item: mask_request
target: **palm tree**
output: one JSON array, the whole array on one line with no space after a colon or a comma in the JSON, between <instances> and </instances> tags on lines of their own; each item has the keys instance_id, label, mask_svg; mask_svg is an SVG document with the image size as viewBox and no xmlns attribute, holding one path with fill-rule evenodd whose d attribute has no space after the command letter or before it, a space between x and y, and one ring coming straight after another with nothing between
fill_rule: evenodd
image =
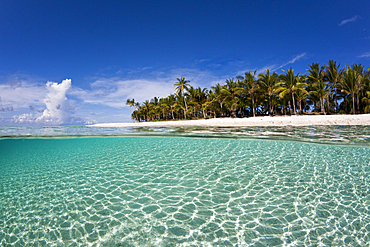
<instances>
[{"instance_id":1,"label":"palm tree","mask_svg":"<svg viewBox=\"0 0 370 247\"><path fill-rule=\"evenodd\" d=\"M294 75L294 71L291 67L288 71L282 70L285 74L280 75L279 77L282 82L282 86L276 91L280 91L279 97L283 98L286 94L290 93L292 97L293 111L295 116L296 112L296 107L294 95L296 91L300 90L304 90L305 91L304 87L308 85L307 84L299 81L299 73L296 75Z\"/></svg>"},{"instance_id":2,"label":"palm tree","mask_svg":"<svg viewBox=\"0 0 370 247\"><path fill-rule=\"evenodd\" d=\"M310 69L306 69L309 73L308 77L307 75L307 80L312 83L313 91L310 92L315 95L316 95L320 98L321 108L321 112L325 115L326 115L324 103L326 96L329 103L329 95L330 91L327 85L325 84L324 79L325 74L324 73L324 67L320 67L318 63L311 63L313 64L309 65Z\"/></svg>"},{"instance_id":3,"label":"palm tree","mask_svg":"<svg viewBox=\"0 0 370 247\"><path fill-rule=\"evenodd\" d=\"M366 105L364 111L365 115L370 109L370 91L367 91L366 94L366 96L362 98L362 100Z\"/></svg>"},{"instance_id":4,"label":"palm tree","mask_svg":"<svg viewBox=\"0 0 370 247\"><path fill-rule=\"evenodd\" d=\"M231 117L236 117L236 113L238 104L237 89L237 83L232 79L227 79L226 82L226 84L221 91L221 92L223 95L223 101L224 101L231 112Z\"/></svg>"},{"instance_id":5,"label":"palm tree","mask_svg":"<svg viewBox=\"0 0 370 247\"><path fill-rule=\"evenodd\" d=\"M357 82L360 76L358 73L358 71L353 69L349 66L348 66L345 71L343 75L343 77L340 83L342 92L344 92L352 96L352 105L353 109L352 113L355 114L355 95L358 91Z\"/></svg>"},{"instance_id":6,"label":"palm tree","mask_svg":"<svg viewBox=\"0 0 370 247\"><path fill-rule=\"evenodd\" d=\"M130 116L132 114L131 111L131 107L135 106L136 103L134 99L127 99L126 104L127 105L129 105L130 109Z\"/></svg>"},{"instance_id":7,"label":"palm tree","mask_svg":"<svg viewBox=\"0 0 370 247\"><path fill-rule=\"evenodd\" d=\"M344 69L339 69L340 65L340 62L337 66L337 62L332 60L328 60L328 65L325 65L326 70L325 74L327 79L329 82L333 83L334 89L334 97L335 107L335 111L338 112L337 92L338 83L340 82L343 72Z\"/></svg>"},{"instance_id":8,"label":"palm tree","mask_svg":"<svg viewBox=\"0 0 370 247\"><path fill-rule=\"evenodd\" d=\"M329 96L330 91L324 81L319 81L315 83L314 84L314 85L315 90L310 92L320 98L321 108L321 112L325 115L326 115L324 101L325 98L328 98L327 100L329 100Z\"/></svg>"},{"instance_id":9,"label":"palm tree","mask_svg":"<svg viewBox=\"0 0 370 247\"><path fill-rule=\"evenodd\" d=\"M143 103L143 113L145 117L145 121L149 121L150 120L149 117L150 110L151 106L149 101L147 100L146 99Z\"/></svg>"},{"instance_id":10,"label":"palm tree","mask_svg":"<svg viewBox=\"0 0 370 247\"><path fill-rule=\"evenodd\" d=\"M208 98L202 106L204 111L206 111L210 108L213 113L215 119L217 116L217 115L216 111L220 109L220 110L222 109L218 107L219 105L219 103L217 99L217 96L211 89L208 94Z\"/></svg>"},{"instance_id":11,"label":"palm tree","mask_svg":"<svg viewBox=\"0 0 370 247\"><path fill-rule=\"evenodd\" d=\"M182 110L184 114L184 119L187 119L186 112L186 106L184 98L179 95L176 96L176 101L174 105L175 106L175 110L177 109L178 111ZM179 115L179 119L181 119L180 114Z\"/></svg>"},{"instance_id":12,"label":"palm tree","mask_svg":"<svg viewBox=\"0 0 370 247\"><path fill-rule=\"evenodd\" d=\"M196 89L198 98L197 97L198 103L198 104L201 108L201 112L202 112L204 118L206 118L206 111L204 107L203 107L205 102L208 100L209 93L207 89L205 88L203 88L203 89L199 87Z\"/></svg>"},{"instance_id":13,"label":"palm tree","mask_svg":"<svg viewBox=\"0 0 370 247\"><path fill-rule=\"evenodd\" d=\"M306 102L307 98L308 98L308 94L307 91L303 90L300 90L296 91L296 98L298 102L299 109L299 113L301 114L303 113L302 106L302 101ZM303 82L305 81L305 76L301 75L300 77L300 81Z\"/></svg>"},{"instance_id":14,"label":"palm tree","mask_svg":"<svg viewBox=\"0 0 370 247\"><path fill-rule=\"evenodd\" d=\"M178 82L173 85L176 87L176 93L183 98L183 100L185 104L185 117L186 119L187 105L185 97L185 90L188 91L190 85L188 84L190 81L185 80L185 78L181 76L181 78L177 78Z\"/></svg>"},{"instance_id":15,"label":"palm tree","mask_svg":"<svg viewBox=\"0 0 370 247\"><path fill-rule=\"evenodd\" d=\"M172 119L174 120L175 118L174 112L176 107L176 100L175 95L172 94L168 96L168 100L167 102L169 109L170 107Z\"/></svg>"},{"instance_id":16,"label":"palm tree","mask_svg":"<svg viewBox=\"0 0 370 247\"><path fill-rule=\"evenodd\" d=\"M157 110L162 112L162 118L163 120L167 120L167 115L168 117L167 110L169 109L168 102L168 98L160 98L158 105L157 104L156 108L159 109Z\"/></svg>"},{"instance_id":17,"label":"palm tree","mask_svg":"<svg viewBox=\"0 0 370 247\"><path fill-rule=\"evenodd\" d=\"M221 86L218 82L216 85L211 87L212 91L213 89L213 93L215 96L215 101L217 101L219 103L220 107L220 116L223 117L223 105L224 99L223 101L223 96L222 92L223 86Z\"/></svg>"},{"instance_id":18,"label":"palm tree","mask_svg":"<svg viewBox=\"0 0 370 247\"><path fill-rule=\"evenodd\" d=\"M259 81L261 85L261 88L266 92L267 92L269 99L269 116L272 116L272 97L273 93L275 93L278 87L278 76L276 72L275 72L271 74L269 70L267 68L265 74L261 73L258 76Z\"/></svg>"},{"instance_id":19,"label":"palm tree","mask_svg":"<svg viewBox=\"0 0 370 247\"><path fill-rule=\"evenodd\" d=\"M242 95L249 95L251 99L251 102L252 114L254 118L256 114L255 109L255 95L259 88L259 87L255 78L256 74L256 71L253 72L249 71L250 72L246 72L245 75L244 80L240 80L240 86L238 92L239 93Z\"/></svg>"},{"instance_id":20,"label":"palm tree","mask_svg":"<svg viewBox=\"0 0 370 247\"><path fill-rule=\"evenodd\" d=\"M355 70L358 76L356 83L357 91L356 95L357 105L357 111L361 110L360 109L360 104L359 97L360 91L362 91L365 85L365 82L363 74L364 72L364 66L356 64L353 64L352 67L353 70Z\"/></svg>"}]
</instances>

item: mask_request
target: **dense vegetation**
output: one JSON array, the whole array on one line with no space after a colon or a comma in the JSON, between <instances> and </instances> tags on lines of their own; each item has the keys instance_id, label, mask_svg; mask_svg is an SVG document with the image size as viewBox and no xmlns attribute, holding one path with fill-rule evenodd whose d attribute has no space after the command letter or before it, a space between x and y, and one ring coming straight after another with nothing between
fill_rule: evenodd
<instances>
[{"instance_id":1,"label":"dense vegetation","mask_svg":"<svg viewBox=\"0 0 370 247\"><path fill-rule=\"evenodd\" d=\"M182 119L195 119L215 117L244 117L251 116L299 114L351 114L368 113L370 109L370 67L365 70L364 66L354 64L341 69L337 61L329 60L327 65L321 66L317 63L312 63L307 70L307 74L295 73L291 67L288 71L282 70L283 74L272 73L268 70L263 73L256 75L256 71L252 72L246 72L244 76L238 76L234 79L227 79L224 85L217 84L209 89L192 87L184 77L178 78L174 85L176 92L163 99L155 97L140 104L133 99L128 99L126 104L136 109L132 112L132 119L139 121L169 120Z\"/></svg>"}]
</instances>

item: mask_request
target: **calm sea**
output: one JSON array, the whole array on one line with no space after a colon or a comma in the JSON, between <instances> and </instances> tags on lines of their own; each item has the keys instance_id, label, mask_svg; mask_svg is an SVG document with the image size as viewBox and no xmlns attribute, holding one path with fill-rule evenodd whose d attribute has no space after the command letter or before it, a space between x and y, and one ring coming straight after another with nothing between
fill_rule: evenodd
<instances>
[{"instance_id":1,"label":"calm sea","mask_svg":"<svg viewBox=\"0 0 370 247\"><path fill-rule=\"evenodd\" d=\"M238 246L367 246L370 242L370 127L361 126L220 128L99 128L79 126L65 127L2 127L0 133L0 246Z\"/></svg>"}]
</instances>

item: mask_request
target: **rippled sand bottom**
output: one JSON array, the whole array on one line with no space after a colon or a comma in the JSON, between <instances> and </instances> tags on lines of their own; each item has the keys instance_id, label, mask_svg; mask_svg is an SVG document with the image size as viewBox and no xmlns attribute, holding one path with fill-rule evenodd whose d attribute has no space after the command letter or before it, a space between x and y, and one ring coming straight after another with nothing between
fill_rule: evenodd
<instances>
[{"instance_id":1,"label":"rippled sand bottom","mask_svg":"<svg viewBox=\"0 0 370 247\"><path fill-rule=\"evenodd\" d=\"M0 139L0 245L79 246L99 245L104 246L244 246L293 246L297 245L314 246L360 246L370 243L370 185L370 149L366 147L323 145L294 142L210 138L131 137L113 138L18 139Z\"/></svg>"}]
</instances>

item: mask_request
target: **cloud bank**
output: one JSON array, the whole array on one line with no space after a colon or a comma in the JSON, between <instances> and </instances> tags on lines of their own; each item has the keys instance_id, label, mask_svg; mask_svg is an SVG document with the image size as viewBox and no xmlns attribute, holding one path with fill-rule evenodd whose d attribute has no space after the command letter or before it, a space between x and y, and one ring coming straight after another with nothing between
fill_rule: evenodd
<instances>
[{"instance_id":1,"label":"cloud bank","mask_svg":"<svg viewBox=\"0 0 370 247\"><path fill-rule=\"evenodd\" d=\"M195 69L175 69L164 72L158 71L151 72L151 74L142 79L132 79L117 75L109 77L101 77L91 78L90 89L73 88L69 94L77 98L81 99L84 103L97 106L106 106L118 109L126 107L126 99L135 99L136 102L142 102L157 97L166 97L176 91L174 85L177 81L177 78L184 76L186 79L191 81L191 85L195 87L210 87L219 78L212 75L208 72Z\"/></svg>"},{"instance_id":2,"label":"cloud bank","mask_svg":"<svg viewBox=\"0 0 370 247\"><path fill-rule=\"evenodd\" d=\"M95 121L83 121L83 119L74 116L74 109L72 106L71 101L67 99L67 94L70 90L72 86L71 79L66 79L60 83L52 82L48 81L43 91L43 96L40 98L45 98L40 102L43 102L46 108L42 111L38 110L38 112L28 101L28 109L32 111L36 111L36 114L30 113L26 113L15 115L9 119L3 119L1 120L9 123L22 124L52 125L79 124L92 123ZM42 91L39 87L37 91ZM32 92L27 93L32 95ZM6 109L10 110L9 107Z\"/></svg>"},{"instance_id":3,"label":"cloud bank","mask_svg":"<svg viewBox=\"0 0 370 247\"><path fill-rule=\"evenodd\" d=\"M22 108L26 108L30 106L36 107L44 105L41 99L46 95L46 89L40 85L36 83L25 80L14 80L4 84L0 84L0 106L5 109L10 108L16 110Z\"/></svg>"}]
</instances>

